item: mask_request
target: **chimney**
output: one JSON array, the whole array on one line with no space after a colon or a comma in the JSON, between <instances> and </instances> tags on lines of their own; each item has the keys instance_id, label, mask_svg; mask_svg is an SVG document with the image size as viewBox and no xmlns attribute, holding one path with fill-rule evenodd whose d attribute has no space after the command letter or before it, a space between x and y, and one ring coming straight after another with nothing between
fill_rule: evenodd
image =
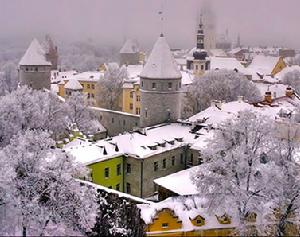
<instances>
[{"instance_id":1,"label":"chimney","mask_svg":"<svg viewBox=\"0 0 300 237\"><path fill-rule=\"evenodd\" d=\"M265 92L265 94L264 101L268 103L272 103L272 93L269 91Z\"/></svg>"},{"instance_id":2,"label":"chimney","mask_svg":"<svg viewBox=\"0 0 300 237\"><path fill-rule=\"evenodd\" d=\"M294 91L293 90L289 85L286 89L286 93L285 93L287 97L291 97L294 95Z\"/></svg>"}]
</instances>

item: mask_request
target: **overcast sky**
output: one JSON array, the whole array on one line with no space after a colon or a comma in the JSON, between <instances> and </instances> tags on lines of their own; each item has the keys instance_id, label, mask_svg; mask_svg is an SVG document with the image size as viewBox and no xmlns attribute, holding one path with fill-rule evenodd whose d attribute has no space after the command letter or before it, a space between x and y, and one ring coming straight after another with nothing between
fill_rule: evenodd
<instances>
[{"instance_id":1,"label":"overcast sky","mask_svg":"<svg viewBox=\"0 0 300 237\"><path fill-rule=\"evenodd\" d=\"M134 37L138 39L141 45L147 47L152 44L161 31L161 24L158 12L163 4L164 19L163 30L172 48L181 47L192 47L195 40L194 36L196 27L197 15L200 11L202 0L197 0L0 0L0 38L29 37L39 37L49 32L56 39L81 40L92 39L98 43L109 43L120 44L125 37ZM240 33L243 44L280 45L300 48L300 0L208 0L215 15L218 34L225 32L227 27L233 41L236 41L237 34Z\"/></svg>"}]
</instances>

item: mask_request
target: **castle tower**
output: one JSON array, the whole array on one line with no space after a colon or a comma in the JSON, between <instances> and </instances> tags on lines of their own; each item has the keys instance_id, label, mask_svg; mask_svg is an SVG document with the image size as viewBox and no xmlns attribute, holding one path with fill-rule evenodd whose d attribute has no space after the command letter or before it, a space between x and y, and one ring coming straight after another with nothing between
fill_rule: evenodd
<instances>
[{"instance_id":1,"label":"castle tower","mask_svg":"<svg viewBox=\"0 0 300 237\"><path fill-rule=\"evenodd\" d=\"M165 37L161 33L161 35L156 42L145 66L140 75L141 107L141 114L140 121L141 127L144 127L162 123L175 121L180 118L181 104L181 79L182 77Z\"/></svg>"},{"instance_id":2,"label":"castle tower","mask_svg":"<svg viewBox=\"0 0 300 237\"><path fill-rule=\"evenodd\" d=\"M45 52L39 42L35 38L31 43L29 47L20 61L18 70L19 74L19 80L21 84L26 85L34 89L41 89L45 88L50 89L50 71L52 66L50 62L46 60Z\"/></svg>"},{"instance_id":3,"label":"castle tower","mask_svg":"<svg viewBox=\"0 0 300 237\"><path fill-rule=\"evenodd\" d=\"M47 61L51 62L52 66L51 65L51 70L57 70L58 68L58 50L57 46L55 46L50 36L48 35L47 34L45 38L46 42L45 48L46 50L46 55L45 53L46 59Z\"/></svg>"},{"instance_id":4,"label":"castle tower","mask_svg":"<svg viewBox=\"0 0 300 237\"><path fill-rule=\"evenodd\" d=\"M120 65L138 65L139 63L139 48L137 42L134 41L130 39L128 39L123 46L120 51Z\"/></svg>"}]
</instances>

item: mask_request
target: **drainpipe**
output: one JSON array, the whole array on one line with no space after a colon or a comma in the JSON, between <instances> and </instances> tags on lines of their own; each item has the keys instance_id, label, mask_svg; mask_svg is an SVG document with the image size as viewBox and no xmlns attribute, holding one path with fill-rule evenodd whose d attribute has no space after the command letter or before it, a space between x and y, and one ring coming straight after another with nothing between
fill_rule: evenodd
<instances>
[{"instance_id":1,"label":"drainpipe","mask_svg":"<svg viewBox=\"0 0 300 237\"><path fill-rule=\"evenodd\" d=\"M145 160L141 159L141 178L140 183L141 181L140 193L140 197L143 198L143 161Z\"/></svg>"}]
</instances>

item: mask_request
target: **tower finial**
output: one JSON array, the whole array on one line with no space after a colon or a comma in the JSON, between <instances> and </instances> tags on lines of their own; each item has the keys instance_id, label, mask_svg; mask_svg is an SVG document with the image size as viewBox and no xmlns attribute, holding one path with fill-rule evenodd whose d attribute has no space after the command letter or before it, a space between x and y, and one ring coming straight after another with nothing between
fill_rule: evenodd
<instances>
[{"instance_id":1,"label":"tower finial","mask_svg":"<svg viewBox=\"0 0 300 237\"><path fill-rule=\"evenodd\" d=\"M161 26L161 30L160 37L163 37L164 36L163 31L164 31L163 26L164 21L163 10L163 0L161 0L161 2L160 11L158 13L160 17Z\"/></svg>"}]
</instances>

